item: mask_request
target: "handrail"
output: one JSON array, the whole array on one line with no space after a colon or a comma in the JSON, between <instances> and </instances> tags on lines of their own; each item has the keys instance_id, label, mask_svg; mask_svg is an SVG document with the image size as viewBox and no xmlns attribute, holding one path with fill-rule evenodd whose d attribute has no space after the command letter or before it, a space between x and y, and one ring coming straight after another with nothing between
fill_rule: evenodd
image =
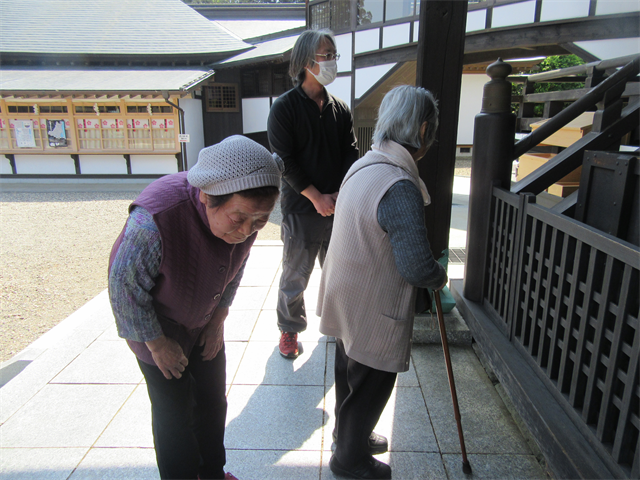
<instances>
[{"instance_id":1,"label":"handrail","mask_svg":"<svg viewBox=\"0 0 640 480\"><path fill-rule=\"evenodd\" d=\"M582 83L586 82L589 77L586 75L576 75L574 76L564 76L554 77L553 80L554 83ZM524 83L530 81L531 75L513 75L506 78L507 81L514 83Z\"/></svg>"},{"instance_id":2,"label":"handrail","mask_svg":"<svg viewBox=\"0 0 640 480\"><path fill-rule=\"evenodd\" d=\"M633 61L629 62L625 66L592 89L583 97L550 119L538 128L515 144L513 150L512 159L516 159L540 143L548 137L559 130L571 121L589 109L595 106L604 96L607 90L622 80L638 75L640 64L640 55L634 55Z\"/></svg>"},{"instance_id":3,"label":"handrail","mask_svg":"<svg viewBox=\"0 0 640 480\"><path fill-rule=\"evenodd\" d=\"M613 68L622 67L635 59L639 55L635 54L593 62L585 64L533 74L525 77L532 82L540 82L573 75L588 74L590 69L593 68L603 71Z\"/></svg>"}]
</instances>

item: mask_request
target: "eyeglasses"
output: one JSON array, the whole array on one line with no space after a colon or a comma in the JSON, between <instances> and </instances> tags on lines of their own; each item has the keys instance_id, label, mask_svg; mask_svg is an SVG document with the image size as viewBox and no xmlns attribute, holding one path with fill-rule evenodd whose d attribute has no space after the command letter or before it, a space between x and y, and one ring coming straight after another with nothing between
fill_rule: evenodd
<instances>
[{"instance_id":1,"label":"eyeglasses","mask_svg":"<svg viewBox=\"0 0 640 480\"><path fill-rule=\"evenodd\" d=\"M340 59L340 54L338 53L329 53L325 54L314 54L317 56L324 57L326 61L336 60L336 61Z\"/></svg>"}]
</instances>

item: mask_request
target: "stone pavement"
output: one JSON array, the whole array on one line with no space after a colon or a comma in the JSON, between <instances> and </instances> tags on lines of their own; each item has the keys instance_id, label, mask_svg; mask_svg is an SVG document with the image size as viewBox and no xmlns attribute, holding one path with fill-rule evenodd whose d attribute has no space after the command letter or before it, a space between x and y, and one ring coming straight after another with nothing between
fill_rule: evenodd
<instances>
[{"instance_id":1,"label":"stone pavement","mask_svg":"<svg viewBox=\"0 0 640 480\"><path fill-rule=\"evenodd\" d=\"M124 340L118 338L105 290L0 368L0 479L158 479L151 429L150 405L142 375ZM335 479L328 466L334 417L333 361L336 343L318 332L319 319L310 313L309 328L300 337L305 353L293 362L279 356L275 309L282 250L280 242L261 241L254 247L241 285L225 325L227 363L228 409L226 437L227 468L241 480ZM389 438L390 452L377 457L391 465L396 480L425 479L501 478L530 479L545 478L545 474L486 371L470 345L451 345L451 354L468 455L473 471L472 477L462 474L460 448L441 346L437 344L414 345L410 371L400 374L393 394L375 431ZM464 228L466 205L462 203L452 222L451 248L464 248ZM316 267L306 294L308 312L314 312L320 273ZM450 268L450 277L459 279L462 269ZM455 226L464 220L464 227L458 233Z\"/></svg>"}]
</instances>

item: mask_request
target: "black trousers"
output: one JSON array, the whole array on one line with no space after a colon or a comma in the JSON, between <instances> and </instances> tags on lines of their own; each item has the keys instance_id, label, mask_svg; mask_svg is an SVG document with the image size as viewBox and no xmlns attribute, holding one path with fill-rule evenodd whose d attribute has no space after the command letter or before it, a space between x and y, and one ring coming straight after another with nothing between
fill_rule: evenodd
<instances>
[{"instance_id":1,"label":"black trousers","mask_svg":"<svg viewBox=\"0 0 640 480\"><path fill-rule=\"evenodd\" d=\"M284 244L283 255L283 269L280 280L277 308L278 325L280 330L284 332L303 332L307 326L307 317L303 293L306 289L317 257L323 267L331 235L333 223L333 216L323 217L318 214L285 214L282 220L281 237Z\"/></svg>"},{"instance_id":2,"label":"black trousers","mask_svg":"<svg viewBox=\"0 0 640 480\"><path fill-rule=\"evenodd\" d=\"M224 436L227 406L225 391L226 369L226 359L224 347L212 361L203 361L201 355L202 347L195 347L188 359L189 363L180 379L167 380L158 367L138 361L145 378L152 408L152 425L157 462L161 479L223 479L226 460L224 444Z\"/></svg>"},{"instance_id":3,"label":"black trousers","mask_svg":"<svg viewBox=\"0 0 640 480\"><path fill-rule=\"evenodd\" d=\"M397 373L378 370L359 363L347 356L342 339L336 338L335 375L336 394L335 421L335 428L334 432L337 436L337 445L334 453L341 464L348 468L354 466L365 457L369 456L368 439L379 419L392 393L396 379Z\"/></svg>"}]
</instances>

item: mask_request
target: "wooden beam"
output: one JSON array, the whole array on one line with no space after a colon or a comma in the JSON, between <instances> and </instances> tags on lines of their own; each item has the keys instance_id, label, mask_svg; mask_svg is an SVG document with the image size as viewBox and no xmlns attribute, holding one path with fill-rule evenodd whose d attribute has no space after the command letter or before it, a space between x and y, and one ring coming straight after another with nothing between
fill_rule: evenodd
<instances>
[{"instance_id":1,"label":"wooden beam","mask_svg":"<svg viewBox=\"0 0 640 480\"><path fill-rule=\"evenodd\" d=\"M366 92L360 97L356 101L355 106L357 107L367 100L370 94L377 91L388 79L398 72L402 68L404 64L397 64L393 67L384 75Z\"/></svg>"},{"instance_id":2,"label":"wooden beam","mask_svg":"<svg viewBox=\"0 0 640 480\"><path fill-rule=\"evenodd\" d=\"M393 63L397 63L416 60L417 50L417 46L413 43L412 45L383 49L356 55L354 58L354 69Z\"/></svg>"},{"instance_id":3,"label":"wooden beam","mask_svg":"<svg viewBox=\"0 0 640 480\"><path fill-rule=\"evenodd\" d=\"M566 43L561 45L562 48L575 55L579 57L587 63L593 62L599 60L599 58L579 47L572 42Z\"/></svg>"},{"instance_id":4,"label":"wooden beam","mask_svg":"<svg viewBox=\"0 0 640 480\"><path fill-rule=\"evenodd\" d=\"M436 258L440 258L443 251L448 248L457 137L458 119L465 39L465 31L468 2L452 0L421 0L419 46L416 84L431 91L439 102L439 126L434 144L418 164L420 177L424 180L432 200L432 205L425 207L425 219L431 248ZM434 48L435 45L446 45L446 48Z\"/></svg>"},{"instance_id":5,"label":"wooden beam","mask_svg":"<svg viewBox=\"0 0 640 480\"><path fill-rule=\"evenodd\" d=\"M626 14L603 16L548 22L472 32L465 36L464 58L463 65L496 61L499 56L504 60L515 58L530 58L540 56L563 55L572 52L583 57L572 43L577 41L598 40L620 38L631 38L640 36L640 12L631 12ZM354 69L378 65L415 60L417 56L417 46L413 44L406 46L377 50L356 55L354 59Z\"/></svg>"},{"instance_id":6,"label":"wooden beam","mask_svg":"<svg viewBox=\"0 0 640 480\"><path fill-rule=\"evenodd\" d=\"M545 45L532 48L504 48L496 50L490 50L478 52L465 53L463 60L464 65L480 63L494 63L498 58L502 58L503 62L512 59L522 59L540 57L545 57L555 55L564 55L570 52L558 45Z\"/></svg>"},{"instance_id":7,"label":"wooden beam","mask_svg":"<svg viewBox=\"0 0 640 480\"><path fill-rule=\"evenodd\" d=\"M466 35L465 48L465 53L507 50L511 48L536 47L544 45L554 45L580 41L626 38L634 38L640 36L640 12L630 12L623 14L574 19L516 26L473 32Z\"/></svg>"}]
</instances>

